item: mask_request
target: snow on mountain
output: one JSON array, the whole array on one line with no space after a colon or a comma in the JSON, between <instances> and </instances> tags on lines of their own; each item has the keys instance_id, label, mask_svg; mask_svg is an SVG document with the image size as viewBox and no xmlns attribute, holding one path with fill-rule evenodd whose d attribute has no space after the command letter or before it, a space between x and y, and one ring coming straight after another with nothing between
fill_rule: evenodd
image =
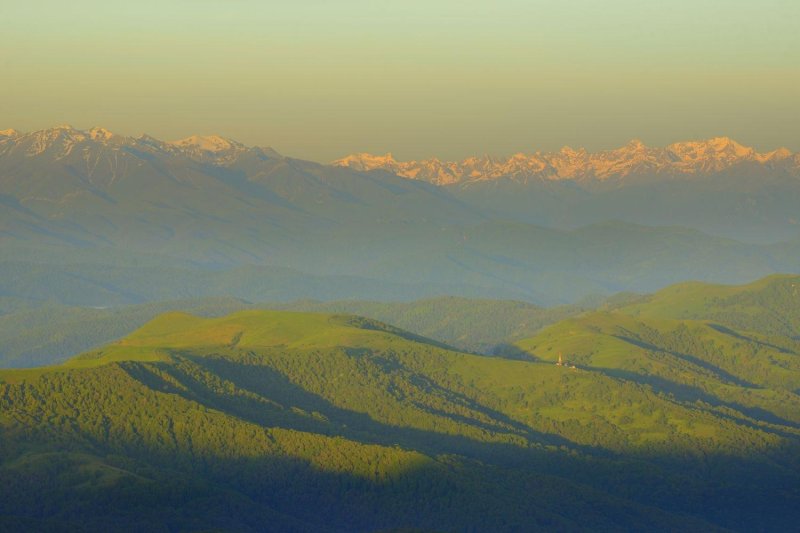
<instances>
[{"instance_id":1,"label":"snow on mountain","mask_svg":"<svg viewBox=\"0 0 800 533\"><path fill-rule=\"evenodd\" d=\"M168 142L168 144L184 148L188 147L215 153L229 150L235 146L242 146L238 143L215 135L209 136L204 136L194 135L181 140Z\"/></svg>"},{"instance_id":2,"label":"snow on mountain","mask_svg":"<svg viewBox=\"0 0 800 533\"><path fill-rule=\"evenodd\" d=\"M279 157L278 153L269 148L250 148L241 143L215 135L207 136L194 135L178 141L165 142L148 135L129 137L116 134L103 127L94 127L88 130L79 130L69 125L61 125L56 127L28 133L23 133L13 129L0 130L0 155L22 154L27 157L49 156L55 159L62 159L71 155L78 149L85 155L109 150L116 152L123 150L129 153L158 153L175 155L214 164L226 164L232 162L238 156L250 150L258 150L273 157Z\"/></svg>"},{"instance_id":3,"label":"snow on mountain","mask_svg":"<svg viewBox=\"0 0 800 533\"><path fill-rule=\"evenodd\" d=\"M58 159L68 156L79 146L86 149L90 144L101 145L112 145L117 146L126 142L126 138L115 134L104 128L96 127L85 131L76 129L69 125L62 125L53 128L27 133L20 132L11 129L0 132L0 154L20 153L28 157L48 155Z\"/></svg>"},{"instance_id":4,"label":"snow on mountain","mask_svg":"<svg viewBox=\"0 0 800 533\"><path fill-rule=\"evenodd\" d=\"M238 142L215 135L204 136L200 135L194 135L180 140L167 142L165 144L178 150L193 159L215 164L225 164L235 160L237 156L248 150L249 148Z\"/></svg>"},{"instance_id":5,"label":"snow on mountain","mask_svg":"<svg viewBox=\"0 0 800 533\"><path fill-rule=\"evenodd\" d=\"M97 141L109 141L117 137L114 133L104 128L100 127L95 127L87 131L90 138Z\"/></svg>"},{"instance_id":6,"label":"snow on mountain","mask_svg":"<svg viewBox=\"0 0 800 533\"><path fill-rule=\"evenodd\" d=\"M247 148L241 143L215 135L205 136L197 135L193 135L187 138L175 141L171 141L166 143L167 144L184 150L217 155L227 153L233 153L245 150Z\"/></svg>"},{"instance_id":7,"label":"snow on mountain","mask_svg":"<svg viewBox=\"0 0 800 533\"><path fill-rule=\"evenodd\" d=\"M800 169L800 156L784 148L761 154L726 137L717 137L708 140L680 142L661 148L648 147L638 140L633 140L621 148L590 153L584 149L563 148L556 152L538 152L529 155L518 153L507 158L473 157L454 162L445 162L435 159L416 161L396 161L391 154L380 156L364 153L354 154L335 161L332 165L349 167L358 170L382 169L407 178L424 180L440 185L507 178L523 182L530 180L607 180L623 178L629 175L644 175L661 174L673 176L687 176L718 172L745 162L767 165L781 164L796 172Z\"/></svg>"},{"instance_id":8,"label":"snow on mountain","mask_svg":"<svg viewBox=\"0 0 800 533\"><path fill-rule=\"evenodd\" d=\"M718 137L706 140L678 142L662 148L649 147L636 139L619 148L595 152L568 147L552 152L519 153L503 158L487 156L470 157L460 161L445 161L435 158L416 161L397 161L390 152L384 155L357 153L332 162L334 166L347 167L357 171L383 170L407 178L443 185L509 179L520 182L569 180L584 181L614 181L630 176L688 177L720 172L744 163L763 166L800 176L800 153L793 153L786 148L760 153L727 137ZM48 157L58 160L77 154L91 163L99 157L124 157L145 153L177 156L204 163L225 166L241 160L242 155L252 153L260 157L281 158L280 154L269 148L256 148L216 135L193 135L184 139L166 142L147 135L128 137L116 134L102 127L80 130L67 125L28 133L9 129L0 131L0 155L20 154L26 157Z\"/></svg>"}]
</instances>

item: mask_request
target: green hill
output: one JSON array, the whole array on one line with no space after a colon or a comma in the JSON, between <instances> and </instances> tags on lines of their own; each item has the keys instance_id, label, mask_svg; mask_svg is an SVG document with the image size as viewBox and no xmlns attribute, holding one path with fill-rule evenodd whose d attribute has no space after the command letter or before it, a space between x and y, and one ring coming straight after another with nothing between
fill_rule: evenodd
<instances>
[{"instance_id":1,"label":"green hill","mask_svg":"<svg viewBox=\"0 0 800 533\"><path fill-rule=\"evenodd\" d=\"M296 302L284 305L269 304L270 308L300 311L353 314L373 318L448 344L464 351L488 354L493 353L504 344L530 336L545 326L587 310L591 304L562 306L547 308L520 301L479 299L446 296L405 302L340 301L326 302ZM604 301L598 300L597 306Z\"/></svg>"},{"instance_id":2,"label":"green hill","mask_svg":"<svg viewBox=\"0 0 800 533\"><path fill-rule=\"evenodd\" d=\"M609 311L599 311L568 319L545 329L535 336L515 343L516 350L538 360L553 363L561 356L566 364L645 384L677 400L705 405L728 417L757 424L777 424L789 427L795 433L800 426L800 344L797 339L799 314L795 287L800 280L797 276L772 276L746 286L721 286L698 283L680 284Z\"/></svg>"},{"instance_id":3,"label":"green hill","mask_svg":"<svg viewBox=\"0 0 800 533\"><path fill-rule=\"evenodd\" d=\"M770 276L751 284L738 286L714 285L695 282L675 285L658 292L638 304L627 307L624 311L635 316L684 319L699 319L716 322L737 329L796 338L800 337L800 276L783 274Z\"/></svg>"},{"instance_id":4,"label":"green hill","mask_svg":"<svg viewBox=\"0 0 800 533\"><path fill-rule=\"evenodd\" d=\"M168 301L104 308L68 306L52 302L29 303L25 305L9 303L10 311L0 314L0 367L29 367L60 363L75 355L125 336L159 314L174 310L181 310L204 316L212 316L224 314L250 307L249 303L233 298L206 298L208 299Z\"/></svg>"},{"instance_id":5,"label":"green hill","mask_svg":"<svg viewBox=\"0 0 800 533\"><path fill-rule=\"evenodd\" d=\"M329 302L307 301L255 304L233 298L212 298L156 302L99 308L68 306L52 302L24 302L0 298L0 367L29 367L63 362L70 357L123 337L161 313L172 311L184 311L203 316L217 316L240 310L257 308L353 314L374 318L470 352L492 353L508 342L530 336L546 325L580 312L589 307L576 305L551 308L542 308L529 303L506 300L487 300L452 297L440 297L408 302L382 302L343 300Z\"/></svg>"},{"instance_id":6,"label":"green hill","mask_svg":"<svg viewBox=\"0 0 800 533\"><path fill-rule=\"evenodd\" d=\"M218 318L201 318L178 312L161 315L124 339L56 367L0 371L0 517L0 527L42 529L54 524L85 529L368 531L404 527L440 530L631 529L709 530L715 528L781 527L796 523L800 466L796 463L798 432L791 417L760 417L765 408L747 410L669 394L628 374L615 375L601 368L572 369L534 360L515 360L462 353L375 320L350 316L272 311L245 311Z\"/></svg>"}]
</instances>

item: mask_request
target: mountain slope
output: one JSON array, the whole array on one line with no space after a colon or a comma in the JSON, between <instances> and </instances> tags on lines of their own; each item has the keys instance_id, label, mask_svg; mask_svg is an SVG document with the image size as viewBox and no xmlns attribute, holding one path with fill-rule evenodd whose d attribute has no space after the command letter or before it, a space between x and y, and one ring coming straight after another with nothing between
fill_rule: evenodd
<instances>
[{"instance_id":1,"label":"mountain slope","mask_svg":"<svg viewBox=\"0 0 800 533\"><path fill-rule=\"evenodd\" d=\"M623 310L635 316L681 319L700 318L713 321L740 330L753 331L768 335L778 335L797 339L800 335L800 275L773 275L748 285L738 286L712 285L700 283L685 283L666 288Z\"/></svg>"},{"instance_id":2,"label":"mountain slope","mask_svg":"<svg viewBox=\"0 0 800 533\"><path fill-rule=\"evenodd\" d=\"M800 199L800 178L784 171L749 163L716 172L678 179L651 176L640 179L626 178L613 182L539 181L524 183L504 178L492 181L471 182L446 187L456 198L485 211L488 215L551 227L570 228L599 223L610 219L650 226L680 226L696 229L709 234L752 243L769 243L797 239L800 229L795 211Z\"/></svg>"},{"instance_id":3,"label":"mountain slope","mask_svg":"<svg viewBox=\"0 0 800 533\"><path fill-rule=\"evenodd\" d=\"M0 245L2 249L0 297L55 298L66 305L107 305L169 299L221 296L273 300L349 298L366 299L408 299L445 294L522 300L545 305L571 303L588 296L627 290L647 292L687 279L738 284L779 271L794 272L800 263L800 240L777 244L744 244L737 239L752 230L772 237L796 236L794 217L800 198L800 180L783 173L737 177L744 164L698 179L659 179L654 182L550 180L522 183L506 178L443 187L377 170L365 172L284 157L267 148L249 147L221 137L195 137L168 143L147 136L123 137L100 128L84 131L61 127L25 134L16 132L0 137ZM737 238L722 238L680 227L645 227L631 222L725 228ZM753 160L748 168L773 168Z\"/></svg>"},{"instance_id":4,"label":"mountain slope","mask_svg":"<svg viewBox=\"0 0 800 533\"><path fill-rule=\"evenodd\" d=\"M743 528L794 523L793 495L782 490L799 477L793 450L799 434L789 422L765 421L659 393L650 386L590 369L575 370L535 361L517 361L459 353L373 320L341 315L248 311L208 320L176 312L160 316L121 341L76 358L61 367L0 372L2 511L18 520L51 519L80 521L90 527L140 528L165 515L171 528L218 527L239 530L370 530L397 527L515 530L612 528L707 529L717 526ZM78 497L82 505L41 507L40 501L75 502Z\"/></svg>"},{"instance_id":5,"label":"mountain slope","mask_svg":"<svg viewBox=\"0 0 800 533\"><path fill-rule=\"evenodd\" d=\"M782 148L766 153L759 153L728 138L715 138L710 140L681 142L662 148L649 148L637 140L617 149L593 153L565 148L555 153L516 154L508 158L472 157L460 162L442 162L437 160L398 162L389 155L384 157L358 154L334 161L334 165L360 170L382 169L412 179L443 185L456 197L497 217L554 227L576 227L614 219L653 226L687 226L712 234L755 242L774 241L796 238L800 229L795 209L800 201L800 156Z\"/></svg>"},{"instance_id":6,"label":"mountain slope","mask_svg":"<svg viewBox=\"0 0 800 533\"><path fill-rule=\"evenodd\" d=\"M684 400L707 403L726 410L729 416L751 418L800 428L800 347L797 322L797 295L793 289L800 281L797 276L772 276L746 286L717 286L698 283L679 284L610 311L592 312L548 327L535 336L515 343L517 349L540 360L554 362L562 356L568 363L647 384Z\"/></svg>"},{"instance_id":7,"label":"mountain slope","mask_svg":"<svg viewBox=\"0 0 800 533\"><path fill-rule=\"evenodd\" d=\"M105 244L199 260L227 262L261 260L285 248L294 249L293 239L314 229L319 233L335 232L369 222L371 226L384 222L413 224L418 219L457 221L476 220L469 210L435 187L387 175L375 176L284 157L270 149L252 148L225 139L195 137L169 144L147 136L123 137L101 129L82 131L66 126L37 132L0 137L0 196L11 209L3 209L3 238L74 244Z\"/></svg>"}]
</instances>

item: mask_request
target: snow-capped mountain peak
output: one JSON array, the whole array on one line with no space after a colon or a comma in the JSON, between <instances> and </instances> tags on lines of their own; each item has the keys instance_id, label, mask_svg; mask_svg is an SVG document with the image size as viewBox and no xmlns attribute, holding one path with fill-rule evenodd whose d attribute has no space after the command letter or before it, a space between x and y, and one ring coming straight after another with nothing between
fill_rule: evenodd
<instances>
[{"instance_id":1,"label":"snow-capped mountain peak","mask_svg":"<svg viewBox=\"0 0 800 533\"><path fill-rule=\"evenodd\" d=\"M387 153L384 155L375 155L367 153L357 153L347 156L340 160L343 164L338 166L347 166L359 170L372 170L378 168L388 169L396 163L391 153Z\"/></svg>"},{"instance_id":2,"label":"snow-capped mountain peak","mask_svg":"<svg viewBox=\"0 0 800 533\"><path fill-rule=\"evenodd\" d=\"M727 137L715 137L707 140L678 142L663 148L648 147L641 140L633 139L620 148L591 153L582 148L576 149L566 146L555 152L536 152L532 155L517 153L506 158L470 157L460 161L442 161L435 159L416 161L398 161L394 159L362 153L353 155L334 161L333 165L346 166L359 170L383 169L408 178L425 180L439 185L506 178L519 181L538 180L599 180L620 179L632 175L663 175L677 177L719 172L745 162L786 166L791 172L800 174L800 156L784 148L762 154Z\"/></svg>"},{"instance_id":3,"label":"snow-capped mountain peak","mask_svg":"<svg viewBox=\"0 0 800 533\"><path fill-rule=\"evenodd\" d=\"M245 147L240 143L220 136L214 135L205 136L199 135L193 135L184 139L166 143L180 148L191 148L213 153L218 153Z\"/></svg>"},{"instance_id":4,"label":"snow-capped mountain peak","mask_svg":"<svg viewBox=\"0 0 800 533\"><path fill-rule=\"evenodd\" d=\"M101 127L94 127L87 131L89 136L92 140L99 141L109 141L118 136L105 128Z\"/></svg>"},{"instance_id":5,"label":"snow-capped mountain peak","mask_svg":"<svg viewBox=\"0 0 800 533\"><path fill-rule=\"evenodd\" d=\"M249 150L258 150L273 157L282 157L270 148L257 149L248 147L241 143L216 135L206 136L196 135L177 141L165 142L145 134L135 137L119 135L103 127L97 126L83 131L68 125L60 125L55 127L27 133L21 133L14 129L0 130L0 155L10 153L20 153L27 157L52 157L56 159L62 159L79 152L83 158L89 157L89 153L99 155L105 151L111 154L127 148L131 149L126 153L169 153L212 164L227 164Z\"/></svg>"},{"instance_id":6,"label":"snow-capped mountain peak","mask_svg":"<svg viewBox=\"0 0 800 533\"><path fill-rule=\"evenodd\" d=\"M213 164L222 164L229 163L242 153L246 152L249 148L241 143L233 140L216 135L193 135L184 139L164 143L168 146L179 151L190 158Z\"/></svg>"}]
</instances>

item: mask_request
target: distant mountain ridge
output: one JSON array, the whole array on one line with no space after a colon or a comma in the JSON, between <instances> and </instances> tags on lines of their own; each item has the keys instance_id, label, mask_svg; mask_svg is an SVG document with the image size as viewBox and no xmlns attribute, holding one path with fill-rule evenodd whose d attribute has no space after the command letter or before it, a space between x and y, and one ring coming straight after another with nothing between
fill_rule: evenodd
<instances>
[{"instance_id":1,"label":"distant mountain ridge","mask_svg":"<svg viewBox=\"0 0 800 533\"><path fill-rule=\"evenodd\" d=\"M437 187L391 175L372 175L283 156L271 148L252 147L218 136L193 136L169 143L147 135L135 137L120 136L100 127L84 130L61 126L31 133L6 130L0 141L0 240L29 243L35 241L73 245L140 245L153 252L162 245L172 255L184 255L177 249L191 240L204 245L192 247L191 255L213 243L214 255L222 261L259 259L284 244L297 241L299 234L306 235L336 227L364 226L363 222L384 218L397 222L439 219L443 224L480 219ZM211 256L203 251L204 260Z\"/></svg>"},{"instance_id":2,"label":"distant mountain ridge","mask_svg":"<svg viewBox=\"0 0 800 533\"><path fill-rule=\"evenodd\" d=\"M47 154L57 159L63 158L71 154L75 148L85 149L93 142L114 149L135 149L145 153L156 153L183 156L201 161L222 164L230 162L237 156L249 151L254 151L274 157L281 157L278 153L270 148L249 147L239 142L216 135L194 135L177 141L163 141L149 135L131 136L118 135L105 128L97 126L86 130L77 129L69 125L60 125L52 128L26 133L11 129L0 131L0 156L10 156L16 154L23 154L30 157Z\"/></svg>"},{"instance_id":3,"label":"distant mountain ridge","mask_svg":"<svg viewBox=\"0 0 800 533\"><path fill-rule=\"evenodd\" d=\"M379 169L388 171L407 178L427 181L439 185L448 185L508 178L523 182L530 180L611 180L639 175L659 175L676 177L715 173L743 164L752 164L772 170L781 170L800 177L800 155L782 147L764 154L726 137L717 137L706 140L678 142L663 148L648 147L638 140L633 140L618 149L590 152L582 148L577 150L567 147L555 152L518 153L506 158L485 157L470 157L461 161L442 161L435 158L416 161L396 161L391 153L382 156L365 153L355 154L336 160L331 164L364 171Z\"/></svg>"},{"instance_id":4,"label":"distant mountain ridge","mask_svg":"<svg viewBox=\"0 0 800 533\"><path fill-rule=\"evenodd\" d=\"M800 154L783 147L767 152L759 152L728 137L716 137L705 140L675 142L665 147L649 147L636 138L619 148L592 152L567 146L552 152L517 153L507 157L474 156L458 161L445 161L435 158L398 162L390 152L384 155L355 153L331 162L332 166L347 167L357 171L383 170L405 178L421 180L440 185L509 178L521 181L530 179L549 180L604 180L642 174L657 174L674 177L716 173L742 164L758 165L771 170L781 170L800 176ZM223 165L231 163L244 153L253 152L277 158L284 157L270 147L248 146L238 141L217 135L193 135L176 141L163 141L149 135L123 136L99 126L82 131L67 124L28 133L12 129L0 130L0 156L19 154L30 156L47 154L58 159L69 156L76 147L86 148L85 143L97 143L113 149L125 148L184 157L202 162Z\"/></svg>"},{"instance_id":5,"label":"distant mountain ridge","mask_svg":"<svg viewBox=\"0 0 800 533\"><path fill-rule=\"evenodd\" d=\"M269 148L248 146L220 136L193 136L169 143L146 135L129 138L99 127L83 130L62 126L30 133L7 130L0 134L0 245L2 249L0 295L28 299L59 294L63 304L104 305L162 300L219 296L270 299L398 299L444 295L516 299L546 305L574 302L586 296L624 291L649 291L687 279L737 284L777 272L800 271L800 184L791 157L758 155L733 143L718 143L696 152L714 150L718 168L743 158L749 161L688 179L657 178L629 179L493 179L441 185L379 169L364 171L348 166L325 165L284 156ZM664 159L638 144L628 148L644 161ZM570 151L577 161L590 156Z\"/></svg>"},{"instance_id":6,"label":"distant mountain ridge","mask_svg":"<svg viewBox=\"0 0 800 533\"><path fill-rule=\"evenodd\" d=\"M408 179L425 181L440 186L507 179L518 182L539 181L612 181L635 176L689 177L716 174L743 165L749 170L777 172L800 178L800 155L782 147L768 152L759 152L727 137L717 137L706 140L677 142L662 148L650 147L635 139L616 149L591 152L566 146L555 152L517 153L508 157L474 156L458 161L445 161L435 158L421 160L397 161L391 153L381 155L357 152L331 162L332 167L342 167L361 172L380 170ZM81 131L67 124L51 128L28 133L12 129L0 130L0 157L23 155L27 157L46 156L58 160L68 157L78 148L83 154L89 171L98 161L92 161L92 148L102 147L135 155L165 156L222 166L233 165L247 154L263 157L285 159L271 147L251 147L235 140L216 135L194 135L175 141L163 141L149 135L129 136L118 135L100 126Z\"/></svg>"}]
</instances>

